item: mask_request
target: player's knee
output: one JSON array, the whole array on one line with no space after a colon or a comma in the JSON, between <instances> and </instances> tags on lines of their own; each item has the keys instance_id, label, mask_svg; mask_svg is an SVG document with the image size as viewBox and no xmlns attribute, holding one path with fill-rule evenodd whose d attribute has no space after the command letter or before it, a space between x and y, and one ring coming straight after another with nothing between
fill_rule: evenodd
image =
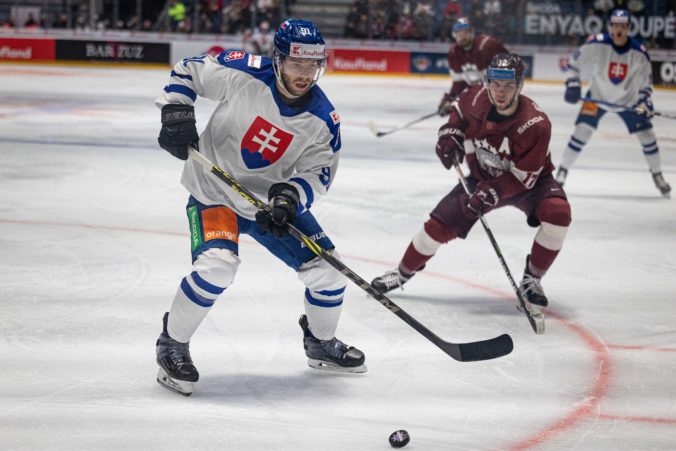
<instances>
[{"instance_id":1,"label":"player's knee","mask_svg":"<svg viewBox=\"0 0 676 451\"><path fill-rule=\"evenodd\" d=\"M636 133L635 135L639 141L643 146L651 145L655 145L657 140L656 136L653 129L649 129L647 130L643 130Z\"/></svg>"},{"instance_id":2,"label":"player's knee","mask_svg":"<svg viewBox=\"0 0 676 451\"><path fill-rule=\"evenodd\" d=\"M573 136L579 140L585 142L587 142L595 131L595 127L585 123L578 123L575 128Z\"/></svg>"},{"instance_id":3,"label":"player's knee","mask_svg":"<svg viewBox=\"0 0 676 451\"><path fill-rule=\"evenodd\" d=\"M213 287L217 287L223 290L232 284L238 269L240 262L239 257L230 250L226 249L213 248L204 252L197 258L193 264L193 279L196 272L197 277Z\"/></svg>"},{"instance_id":4,"label":"player's knee","mask_svg":"<svg viewBox=\"0 0 676 451\"><path fill-rule=\"evenodd\" d=\"M556 197L548 198L541 202L536 209L536 217L541 224L546 223L566 227L569 225L572 219L571 214L571 210L569 202L565 199Z\"/></svg>"},{"instance_id":5,"label":"player's knee","mask_svg":"<svg viewBox=\"0 0 676 451\"><path fill-rule=\"evenodd\" d=\"M316 292L343 292L347 284L346 279L341 273L324 260L318 257L316 257L301 266L298 271L298 276L302 283L310 290ZM338 253L334 250L330 252L334 257L339 258Z\"/></svg>"},{"instance_id":6,"label":"player's knee","mask_svg":"<svg viewBox=\"0 0 676 451\"><path fill-rule=\"evenodd\" d=\"M443 244L457 237L456 234L445 226L442 222L432 216L424 225L424 232L426 236L423 235L426 244L431 247L435 247L434 251L439 247L435 243ZM431 255L435 252L423 253L425 255Z\"/></svg>"}]
</instances>

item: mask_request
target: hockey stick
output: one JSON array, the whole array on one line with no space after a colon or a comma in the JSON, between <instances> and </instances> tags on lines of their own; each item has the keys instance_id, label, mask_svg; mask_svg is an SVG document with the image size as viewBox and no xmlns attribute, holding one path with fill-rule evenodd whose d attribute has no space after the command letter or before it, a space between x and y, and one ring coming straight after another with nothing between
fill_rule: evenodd
<instances>
[{"instance_id":1,"label":"hockey stick","mask_svg":"<svg viewBox=\"0 0 676 451\"><path fill-rule=\"evenodd\" d=\"M288 233L305 245L314 253L332 266L365 291L371 296L447 354L456 360L464 362L486 360L501 357L510 353L513 349L513 343L511 338L507 333L488 340L463 343L454 343L445 341L425 327L388 298L376 290L368 283L345 265L328 251L324 249L291 224L288 224ZM195 149L190 148L190 156L203 167L205 171L213 174L258 209L269 209L269 206L260 200L252 193L240 184L231 176L209 160Z\"/></svg>"},{"instance_id":2,"label":"hockey stick","mask_svg":"<svg viewBox=\"0 0 676 451\"><path fill-rule=\"evenodd\" d=\"M639 114L645 115L646 114L634 108L628 107L624 105L607 102L599 99L589 98L582 98L581 101L595 103L599 105L614 108L619 108ZM657 111L653 111L652 115L670 119L676 119L676 115Z\"/></svg>"},{"instance_id":3,"label":"hockey stick","mask_svg":"<svg viewBox=\"0 0 676 451\"><path fill-rule=\"evenodd\" d=\"M536 321L536 320L526 306L526 302L523 297L517 286L509 268L503 256L496 240L484 216L480 214L479 219L496 253L504 271L506 274L515 292L521 307L525 313L528 320L532 328L536 334L544 334L545 330L544 321ZM469 195L471 195L466 179L459 165L459 163L456 159L454 166L459 175L460 181L465 191Z\"/></svg>"},{"instance_id":4,"label":"hockey stick","mask_svg":"<svg viewBox=\"0 0 676 451\"><path fill-rule=\"evenodd\" d=\"M437 115L439 114L436 110L435 112L427 114L416 119L403 125L394 128L387 131L379 131L373 121L368 121L367 125L369 129L376 137L380 137L385 136L390 134L407 128L417 123Z\"/></svg>"}]
</instances>

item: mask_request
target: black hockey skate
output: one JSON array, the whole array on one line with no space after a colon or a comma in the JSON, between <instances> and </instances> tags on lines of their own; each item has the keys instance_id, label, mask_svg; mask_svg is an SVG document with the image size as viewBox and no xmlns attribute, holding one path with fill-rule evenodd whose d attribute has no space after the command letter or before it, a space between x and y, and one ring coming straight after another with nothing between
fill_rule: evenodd
<instances>
[{"instance_id":1,"label":"black hockey skate","mask_svg":"<svg viewBox=\"0 0 676 451\"><path fill-rule=\"evenodd\" d=\"M156 343L156 357L157 362L160 367L157 377L157 382L161 385L171 390L189 397L192 393L192 383L198 381L199 374L191 359L189 349L189 343L181 343L171 338L167 333L168 311L163 318L163 330Z\"/></svg>"},{"instance_id":2,"label":"black hockey skate","mask_svg":"<svg viewBox=\"0 0 676 451\"><path fill-rule=\"evenodd\" d=\"M568 171L567 169L563 167L559 167L557 171L555 179L562 186L563 186L565 182L567 177Z\"/></svg>"},{"instance_id":3,"label":"black hockey skate","mask_svg":"<svg viewBox=\"0 0 676 451\"><path fill-rule=\"evenodd\" d=\"M655 185L658 189L662 195L662 196L666 198L670 198L670 194L671 188L669 184L665 180L661 172L657 173L653 173L652 175Z\"/></svg>"},{"instance_id":4,"label":"black hockey skate","mask_svg":"<svg viewBox=\"0 0 676 451\"><path fill-rule=\"evenodd\" d=\"M311 368L341 372L363 373L367 371L365 364L365 356L361 351L344 343L336 338L328 340L320 340L314 337L309 329L308 321L306 315L301 315L299 322L304 334L303 340L305 352L308 358L308 364Z\"/></svg>"},{"instance_id":5,"label":"black hockey skate","mask_svg":"<svg viewBox=\"0 0 676 451\"><path fill-rule=\"evenodd\" d=\"M539 280L541 279L531 274L528 268L530 258L530 254L526 260L526 265L523 277L519 287L519 291L526 302L526 307L535 322L535 332L538 334L544 334L545 329L544 316L542 308L548 306L548 300L545 295ZM523 311L520 304L516 307L519 311Z\"/></svg>"},{"instance_id":6,"label":"black hockey skate","mask_svg":"<svg viewBox=\"0 0 676 451\"><path fill-rule=\"evenodd\" d=\"M394 270L387 272L381 276L374 278L371 284L376 290L383 294L395 289L396 288L401 288L403 291L403 286L413 275L407 277L402 274L398 269L394 269Z\"/></svg>"}]
</instances>

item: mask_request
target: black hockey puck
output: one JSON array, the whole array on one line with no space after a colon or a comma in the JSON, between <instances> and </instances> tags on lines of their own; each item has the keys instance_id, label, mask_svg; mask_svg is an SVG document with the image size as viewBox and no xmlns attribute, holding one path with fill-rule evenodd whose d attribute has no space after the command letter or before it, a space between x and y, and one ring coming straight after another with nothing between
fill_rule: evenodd
<instances>
[{"instance_id":1,"label":"black hockey puck","mask_svg":"<svg viewBox=\"0 0 676 451\"><path fill-rule=\"evenodd\" d=\"M401 448L408 444L410 440L410 436L406 430L398 430L394 432L389 436L389 441L390 445L394 448Z\"/></svg>"}]
</instances>

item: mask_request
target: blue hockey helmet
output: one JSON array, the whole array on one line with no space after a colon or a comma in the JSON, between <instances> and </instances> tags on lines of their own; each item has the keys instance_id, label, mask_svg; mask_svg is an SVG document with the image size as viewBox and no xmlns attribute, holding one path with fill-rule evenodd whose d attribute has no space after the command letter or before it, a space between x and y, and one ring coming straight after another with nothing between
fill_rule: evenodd
<instances>
[{"instance_id":1,"label":"blue hockey helmet","mask_svg":"<svg viewBox=\"0 0 676 451\"><path fill-rule=\"evenodd\" d=\"M461 17L453 24L452 31L452 36L457 43L461 46L467 50L471 46L474 39L474 28L472 24L469 19L465 17ZM462 31L465 30L469 30L470 32L469 36L463 36L461 42L458 38L458 32Z\"/></svg>"},{"instance_id":2,"label":"blue hockey helmet","mask_svg":"<svg viewBox=\"0 0 676 451\"><path fill-rule=\"evenodd\" d=\"M625 9L616 9L611 12L610 17L610 24L629 24L631 16L630 12Z\"/></svg>"},{"instance_id":3,"label":"blue hockey helmet","mask_svg":"<svg viewBox=\"0 0 676 451\"><path fill-rule=\"evenodd\" d=\"M452 28L452 32L454 33L458 31L463 30L473 29L473 27L470 21L467 17L460 17L454 24Z\"/></svg>"},{"instance_id":4,"label":"blue hockey helmet","mask_svg":"<svg viewBox=\"0 0 676 451\"><path fill-rule=\"evenodd\" d=\"M288 19L281 24L274 37L273 69L279 83L290 97L297 97L290 92L282 75L282 61L287 57L291 58L312 60L317 62L317 66L312 75L312 81L310 88L315 84L324 71L327 57L326 53L325 42L317 27L311 21L295 19Z\"/></svg>"},{"instance_id":5,"label":"blue hockey helmet","mask_svg":"<svg viewBox=\"0 0 676 451\"><path fill-rule=\"evenodd\" d=\"M311 21L295 19L289 19L282 23L279 28L274 37L275 50L282 55L300 58L317 59L326 59L325 42L321 34L315 25Z\"/></svg>"}]
</instances>

